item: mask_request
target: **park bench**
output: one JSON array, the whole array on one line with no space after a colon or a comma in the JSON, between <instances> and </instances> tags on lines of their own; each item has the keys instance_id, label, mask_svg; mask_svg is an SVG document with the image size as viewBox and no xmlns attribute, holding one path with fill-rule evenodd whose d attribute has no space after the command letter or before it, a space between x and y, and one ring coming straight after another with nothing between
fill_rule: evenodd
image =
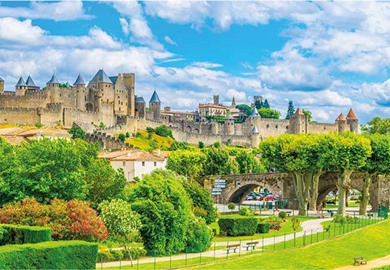
<instances>
[{"instance_id":1,"label":"park bench","mask_svg":"<svg viewBox=\"0 0 390 270\"><path fill-rule=\"evenodd\" d=\"M230 244L232 245L228 245L226 246L227 250L227 254L229 254L229 251L232 250L233 250L233 251L235 254L238 247L239 249L240 245L241 244Z\"/></svg>"},{"instance_id":2,"label":"park bench","mask_svg":"<svg viewBox=\"0 0 390 270\"><path fill-rule=\"evenodd\" d=\"M354 260L354 265L357 266L355 265L360 265L367 264L367 261L361 256L359 257L355 257Z\"/></svg>"},{"instance_id":3,"label":"park bench","mask_svg":"<svg viewBox=\"0 0 390 270\"><path fill-rule=\"evenodd\" d=\"M291 216L289 215L293 212L291 211L286 211L284 212L288 215L286 216Z\"/></svg>"},{"instance_id":4,"label":"park bench","mask_svg":"<svg viewBox=\"0 0 390 270\"><path fill-rule=\"evenodd\" d=\"M246 246L243 247L246 248L247 252L250 248L253 250L255 249L257 244L258 244L258 241L254 241L256 242L248 242L247 241Z\"/></svg>"}]
</instances>

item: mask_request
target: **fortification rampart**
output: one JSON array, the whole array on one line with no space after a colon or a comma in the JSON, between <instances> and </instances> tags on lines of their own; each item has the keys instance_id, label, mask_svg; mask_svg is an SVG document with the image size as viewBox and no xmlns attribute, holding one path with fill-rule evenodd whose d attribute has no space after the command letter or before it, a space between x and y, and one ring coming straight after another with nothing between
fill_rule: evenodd
<instances>
[{"instance_id":1,"label":"fortification rampart","mask_svg":"<svg viewBox=\"0 0 390 270\"><path fill-rule=\"evenodd\" d=\"M0 108L29 108L46 107L47 99L47 97L43 95L20 96L6 95L1 95L0 98Z\"/></svg>"},{"instance_id":2,"label":"fortification rampart","mask_svg":"<svg viewBox=\"0 0 390 270\"><path fill-rule=\"evenodd\" d=\"M325 133L336 132L338 131L338 127L337 124L325 123L309 123L308 128L308 133Z\"/></svg>"},{"instance_id":3,"label":"fortification rampart","mask_svg":"<svg viewBox=\"0 0 390 270\"><path fill-rule=\"evenodd\" d=\"M24 125L33 125L36 123L41 122L40 115L38 115L37 110L38 109L26 108L0 108L0 123L12 123Z\"/></svg>"}]
</instances>

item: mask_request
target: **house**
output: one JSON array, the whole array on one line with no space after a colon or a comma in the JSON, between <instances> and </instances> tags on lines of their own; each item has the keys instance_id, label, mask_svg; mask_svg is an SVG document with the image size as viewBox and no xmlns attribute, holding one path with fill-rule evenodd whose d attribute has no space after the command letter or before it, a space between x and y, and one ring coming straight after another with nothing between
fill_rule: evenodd
<instances>
[{"instance_id":1,"label":"house","mask_svg":"<svg viewBox=\"0 0 390 270\"><path fill-rule=\"evenodd\" d=\"M165 169L167 161L167 156L159 153L151 153L139 150L120 150L122 151L108 152L103 152L97 157L109 160L110 164L115 170L122 169L127 180L130 181L135 181L134 178L137 177L141 179L143 175L148 174L155 169L162 168L160 169Z\"/></svg>"}]
</instances>

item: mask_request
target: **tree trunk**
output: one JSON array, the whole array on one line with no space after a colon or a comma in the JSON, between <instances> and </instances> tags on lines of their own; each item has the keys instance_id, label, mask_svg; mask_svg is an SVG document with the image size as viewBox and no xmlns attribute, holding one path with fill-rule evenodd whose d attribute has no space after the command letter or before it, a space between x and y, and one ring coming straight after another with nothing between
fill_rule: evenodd
<instances>
[{"instance_id":1,"label":"tree trunk","mask_svg":"<svg viewBox=\"0 0 390 270\"><path fill-rule=\"evenodd\" d=\"M307 201L304 196L304 184L303 177L302 173L298 172L294 172L294 178L293 176L294 182L293 180L294 186L294 187L298 202L299 215L306 215L306 203Z\"/></svg>"},{"instance_id":2,"label":"tree trunk","mask_svg":"<svg viewBox=\"0 0 390 270\"><path fill-rule=\"evenodd\" d=\"M367 208L370 196L369 191L370 186L372 182L372 178L373 176L368 173L365 174L365 175L362 193L362 196L359 208L359 214L361 215L365 215L366 213Z\"/></svg>"},{"instance_id":3,"label":"tree trunk","mask_svg":"<svg viewBox=\"0 0 390 270\"><path fill-rule=\"evenodd\" d=\"M343 215L344 217L346 209L345 205L346 197L346 191L349 187L350 179L351 173L352 175L353 170L345 170L339 175L338 180L337 186L338 188L338 214Z\"/></svg>"},{"instance_id":4,"label":"tree trunk","mask_svg":"<svg viewBox=\"0 0 390 270\"><path fill-rule=\"evenodd\" d=\"M309 205L309 210L316 211L317 209L318 191L319 180L320 176L324 173L321 171L314 173L311 174L310 182L311 184L310 188Z\"/></svg>"}]
</instances>

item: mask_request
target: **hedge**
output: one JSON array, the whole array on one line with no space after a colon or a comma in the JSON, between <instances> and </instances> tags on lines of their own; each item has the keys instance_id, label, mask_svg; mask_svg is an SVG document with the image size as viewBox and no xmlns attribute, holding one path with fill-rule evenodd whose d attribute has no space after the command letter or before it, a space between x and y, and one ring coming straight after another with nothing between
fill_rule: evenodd
<instances>
[{"instance_id":1,"label":"hedge","mask_svg":"<svg viewBox=\"0 0 390 270\"><path fill-rule=\"evenodd\" d=\"M75 241L64 241L46 242L34 244L14 245L0 246L0 264L2 269L95 269L98 249L97 244L74 240Z\"/></svg>"},{"instance_id":2,"label":"hedge","mask_svg":"<svg viewBox=\"0 0 390 270\"><path fill-rule=\"evenodd\" d=\"M271 225L267 223L260 223L257 225L257 229L256 232L259 233L268 233L270 229Z\"/></svg>"},{"instance_id":3,"label":"hedge","mask_svg":"<svg viewBox=\"0 0 390 270\"><path fill-rule=\"evenodd\" d=\"M233 218L227 217L229 218L221 218L218 222L218 224L220 228L221 234L225 234L228 236L254 235L256 231L258 222L256 218L252 217L247 217Z\"/></svg>"},{"instance_id":4,"label":"hedge","mask_svg":"<svg viewBox=\"0 0 390 270\"><path fill-rule=\"evenodd\" d=\"M14 244L37 243L51 241L51 229L46 227L26 226L6 224L0 224L0 245Z\"/></svg>"},{"instance_id":5,"label":"hedge","mask_svg":"<svg viewBox=\"0 0 390 270\"><path fill-rule=\"evenodd\" d=\"M132 260L137 259L141 257L146 255L146 250L142 248L132 248L127 251L123 250L113 250L107 249L99 250L98 253L97 262L108 262L113 261L130 260L130 254Z\"/></svg>"}]
</instances>

